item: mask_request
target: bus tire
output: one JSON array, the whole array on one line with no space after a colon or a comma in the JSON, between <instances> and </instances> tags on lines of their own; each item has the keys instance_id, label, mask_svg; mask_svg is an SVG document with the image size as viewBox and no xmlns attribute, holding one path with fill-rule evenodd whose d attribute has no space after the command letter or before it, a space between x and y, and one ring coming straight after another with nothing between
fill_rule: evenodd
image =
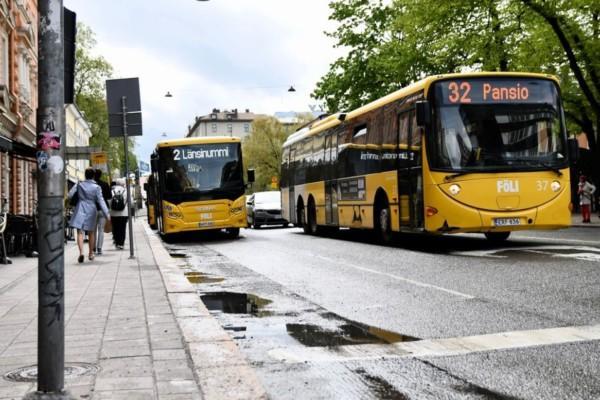
<instances>
[{"instance_id":1,"label":"bus tire","mask_svg":"<svg viewBox=\"0 0 600 400\"><path fill-rule=\"evenodd\" d=\"M391 222L391 216L389 204L384 198L376 203L376 208L374 226L376 230L377 236L380 242L386 244L390 243L392 239Z\"/></svg>"},{"instance_id":2,"label":"bus tire","mask_svg":"<svg viewBox=\"0 0 600 400\"><path fill-rule=\"evenodd\" d=\"M154 230L155 230L159 227L158 226L155 222L154 224L149 224L150 228Z\"/></svg>"},{"instance_id":3,"label":"bus tire","mask_svg":"<svg viewBox=\"0 0 600 400\"><path fill-rule=\"evenodd\" d=\"M240 232L240 228L227 228L225 231L229 238L234 239L238 237Z\"/></svg>"},{"instance_id":4,"label":"bus tire","mask_svg":"<svg viewBox=\"0 0 600 400\"><path fill-rule=\"evenodd\" d=\"M485 232L484 234L487 239L491 242L496 243L500 243L506 241L510 235L511 232Z\"/></svg>"},{"instance_id":5,"label":"bus tire","mask_svg":"<svg viewBox=\"0 0 600 400\"><path fill-rule=\"evenodd\" d=\"M316 235L318 231L316 216L316 207L312 198L310 198L308 204L306 218L306 222L303 226L305 233L313 235Z\"/></svg>"}]
</instances>

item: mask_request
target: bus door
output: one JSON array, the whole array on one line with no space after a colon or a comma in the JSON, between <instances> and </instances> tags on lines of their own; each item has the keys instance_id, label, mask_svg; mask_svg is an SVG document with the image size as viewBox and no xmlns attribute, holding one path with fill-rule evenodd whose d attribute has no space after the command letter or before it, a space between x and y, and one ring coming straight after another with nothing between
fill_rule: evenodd
<instances>
[{"instance_id":1,"label":"bus door","mask_svg":"<svg viewBox=\"0 0 600 400\"><path fill-rule=\"evenodd\" d=\"M326 166L324 179L325 181L325 201L326 223L328 225L338 225L338 189L337 180L332 179L335 175L334 169L336 164L337 156L337 132L332 133L325 137L325 149L324 162Z\"/></svg>"},{"instance_id":2,"label":"bus door","mask_svg":"<svg viewBox=\"0 0 600 400\"><path fill-rule=\"evenodd\" d=\"M296 150L294 144L290 149L288 159L288 174L287 178L288 182L288 204L289 222L295 225L298 224L297 217L296 207L295 200L295 168L297 167L294 163Z\"/></svg>"},{"instance_id":3,"label":"bus door","mask_svg":"<svg viewBox=\"0 0 600 400\"><path fill-rule=\"evenodd\" d=\"M399 113L399 132L398 141L399 145L398 162L399 218L399 223L401 230L408 230L422 228L423 224L422 164L421 153L421 133L416 124L416 117L415 108Z\"/></svg>"}]
</instances>

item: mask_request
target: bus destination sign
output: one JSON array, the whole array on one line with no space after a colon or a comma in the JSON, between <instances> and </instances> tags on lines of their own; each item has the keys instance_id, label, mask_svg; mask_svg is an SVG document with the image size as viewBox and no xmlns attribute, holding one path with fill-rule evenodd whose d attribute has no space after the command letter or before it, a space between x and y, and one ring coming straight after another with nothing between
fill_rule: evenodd
<instances>
[{"instance_id":1,"label":"bus destination sign","mask_svg":"<svg viewBox=\"0 0 600 400\"><path fill-rule=\"evenodd\" d=\"M469 80L462 79L456 80L443 81L437 84L436 97L439 103L446 105L480 103L546 103L553 104L555 100L556 91L551 81L535 79L488 79L471 79Z\"/></svg>"}]
</instances>

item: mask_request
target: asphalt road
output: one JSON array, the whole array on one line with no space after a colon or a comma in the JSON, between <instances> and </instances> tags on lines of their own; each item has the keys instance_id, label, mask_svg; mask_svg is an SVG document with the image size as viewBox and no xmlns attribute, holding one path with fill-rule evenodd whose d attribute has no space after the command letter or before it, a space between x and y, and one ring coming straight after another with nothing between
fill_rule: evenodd
<instances>
[{"instance_id":1,"label":"asphalt road","mask_svg":"<svg viewBox=\"0 0 600 400\"><path fill-rule=\"evenodd\" d=\"M251 293L264 299L242 299L256 309L215 313L223 325L229 329L256 368L272 398L370 398L417 399L425 398L574 399L600 399L600 285L600 229L578 228L555 232L525 232L513 235L507 244L492 246L480 235L464 235L440 238L414 235L399 235L392 247L374 244L369 235L342 230L333 237L307 237L298 228L244 230L237 241L206 237L192 243L173 245L188 255L186 271L224 278L198 282L199 293L216 295L218 307L232 299L222 292Z\"/></svg>"}]
</instances>

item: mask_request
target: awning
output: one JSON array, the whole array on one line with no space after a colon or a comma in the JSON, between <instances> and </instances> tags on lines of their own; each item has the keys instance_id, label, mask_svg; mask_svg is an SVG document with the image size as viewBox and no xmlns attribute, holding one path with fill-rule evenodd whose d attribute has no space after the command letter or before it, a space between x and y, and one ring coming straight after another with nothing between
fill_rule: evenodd
<instances>
[{"instance_id":1,"label":"awning","mask_svg":"<svg viewBox=\"0 0 600 400\"><path fill-rule=\"evenodd\" d=\"M16 155L27 158L31 158L35 159L36 155L36 150L34 147L18 142L12 140L0 135L0 150L3 151L16 154Z\"/></svg>"}]
</instances>

